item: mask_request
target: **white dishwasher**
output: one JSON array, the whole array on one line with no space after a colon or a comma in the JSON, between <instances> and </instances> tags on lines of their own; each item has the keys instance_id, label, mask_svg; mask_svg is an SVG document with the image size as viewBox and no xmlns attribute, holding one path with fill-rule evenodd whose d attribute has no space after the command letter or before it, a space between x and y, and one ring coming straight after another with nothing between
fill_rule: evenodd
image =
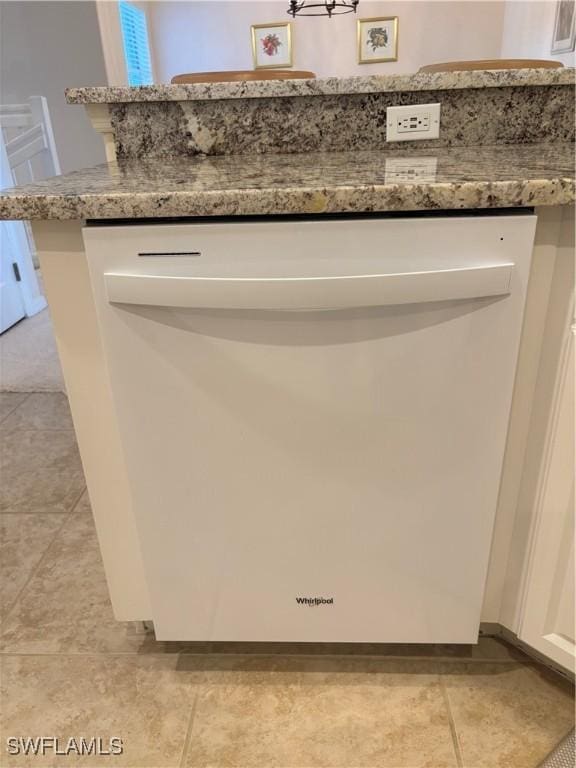
<instances>
[{"instance_id":1,"label":"white dishwasher","mask_svg":"<svg viewBox=\"0 0 576 768\"><path fill-rule=\"evenodd\" d=\"M397 642L476 643L500 478L535 226L533 214L494 215L246 219L85 227L84 235L113 397L130 483L157 638L166 640Z\"/></svg>"}]
</instances>

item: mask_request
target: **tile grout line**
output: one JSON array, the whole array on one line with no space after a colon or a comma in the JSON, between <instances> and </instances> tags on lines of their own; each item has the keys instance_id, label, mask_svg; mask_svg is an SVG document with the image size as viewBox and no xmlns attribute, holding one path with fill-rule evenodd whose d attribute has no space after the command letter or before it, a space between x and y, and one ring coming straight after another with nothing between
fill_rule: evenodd
<instances>
[{"instance_id":1,"label":"tile grout line","mask_svg":"<svg viewBox=\"0 0 576 768\"><path fill-rule=\"evenodd\" d=\"M39 512L40 511L28 511L24 512L12 510L0 510L0 518L18 517L23 518L34 516L39 516L48 519L52 517L69 515L73 510L71 507L70 509ZM73 507L77 506L78 501L76 499L73 503Z\"/></svg>"},{"instance_id":2,"label":"tile grout line","mask_svg":"<svg viewBox=\"0 0 576 768\"><path fill-rule=\"evenodd\" d=\"M25 394L25 398L21 401L0 420L0 424L1 424L27 401L34 392L22 393L15 392L12 394ZM6 392L10 395L10 390Z\"/></svg>"},{"instance_id":3,"label":"tile grout line","mask_svg":"<svg viewBox=\"0 0 576 768\"><path fill-rule=\"evenodd\" d=\"M5 623L18 603L22 595L30 583L45 560L48 554L64 527L76 512L78 504L86 489L85 484L83 489L72 505L68 513L64 513L64 518L60 526L57 528L44 551L36 564L32 569L28 577L11 604L4 614L1 623Z\"/></svg>"},{"instance_id":4,"label":"tile grout line","mask_svg":"<svg viewBox=\"0 0 576 768\"><path fill-rule=\"evenodd\" d=\"M21 427L16 427L5 433L5 436L9 436L13 434L18 434L34 432L35 433L74 433L75 436L75 430L70 427L38 427L31 425L27 426ZM14 412L14 411L6 417L9 418Z\"/></svg>"},{"instance_id":5,"label":"tile grout line","mask_svg":"<svg viewBox=\"0 0 576 768\"><path fill-rule=\"evenodd\" d=\"M206 670L202 674L200 682L193 701L186 731L180 760L178 764L180 768L186 768L186 762L188 757L192 736L194 722L199 699L201 693L201 689L206 682Z\"/></svg>"},{"instance_id":6,"label":"tile grout line","mask_svg":"<svg viewBox=\"0 0 576 768\"><path fill-rule=\"evenodd\" d=\"M463 762L462 753L451 708L448 692L442 674L439 675L441 688L448 716L451 735L458 768L463 768L464 764Z\"/></svg>"}]
</instances>

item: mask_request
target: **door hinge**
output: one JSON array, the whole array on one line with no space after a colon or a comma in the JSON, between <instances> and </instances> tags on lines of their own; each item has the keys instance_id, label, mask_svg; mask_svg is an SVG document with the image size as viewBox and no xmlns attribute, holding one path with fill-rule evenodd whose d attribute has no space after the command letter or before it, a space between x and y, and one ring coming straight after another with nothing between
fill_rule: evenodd
<instances>
[{"instance_id":1,"label":"door hinge","mask_svg":"<svg viewBox=\"0 0 576 768\"><path fill-rule=\"evenodd\" d=\"M13 262L12 265L15 278L17 282L21 282L21 277L18 265L16 262Z\"/></svg>"}]
</instances>

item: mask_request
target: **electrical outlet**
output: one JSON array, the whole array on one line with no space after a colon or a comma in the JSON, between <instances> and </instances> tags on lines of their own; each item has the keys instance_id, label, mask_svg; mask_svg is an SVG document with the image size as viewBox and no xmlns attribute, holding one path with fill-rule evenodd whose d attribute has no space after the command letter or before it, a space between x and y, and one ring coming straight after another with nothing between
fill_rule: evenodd
<instances>
[{"instance_id":1,"label":"electrical outlet","mask_svg":"<svg viewBox=\"0 0 576 768\"><path fill-rule=\"evenodd\" d=\"M391 107L387 108L387 142L396 141L410 141L434 139L439 137L440 119L440 103L419 105Z\"/></svg>"}]
</instances>

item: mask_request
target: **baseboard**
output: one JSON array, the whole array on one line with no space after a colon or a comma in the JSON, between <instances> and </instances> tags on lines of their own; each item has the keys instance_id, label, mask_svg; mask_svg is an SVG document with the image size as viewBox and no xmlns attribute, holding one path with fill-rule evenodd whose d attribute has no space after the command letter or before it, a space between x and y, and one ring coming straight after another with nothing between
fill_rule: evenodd
<instances>
[{"instance_id":1,"label":"baseboard","mask_svg":"<svg viewBox=\"0 0 576 768\"><path fill-rule=\"evenodd\" d=\"M497 637L520 650L540 663L567 679L574 684L576 676L571 671L567 670L545 656L521 640L515 633L498 623L492 622L482 622L480 625L479 635L486 637Z\"/></svg>"},{"instance_id":2,"label":"baseboard","mask_svg":"<svg viewBox=\"0 0 576 768\"><path fill-rule=\"evenodd\" d=\"M30 300L25 300L25 305L26 315L29 317L34 316L47 307L47 302L44 296L40 295Z\"/></svg>"}]
</instances>

